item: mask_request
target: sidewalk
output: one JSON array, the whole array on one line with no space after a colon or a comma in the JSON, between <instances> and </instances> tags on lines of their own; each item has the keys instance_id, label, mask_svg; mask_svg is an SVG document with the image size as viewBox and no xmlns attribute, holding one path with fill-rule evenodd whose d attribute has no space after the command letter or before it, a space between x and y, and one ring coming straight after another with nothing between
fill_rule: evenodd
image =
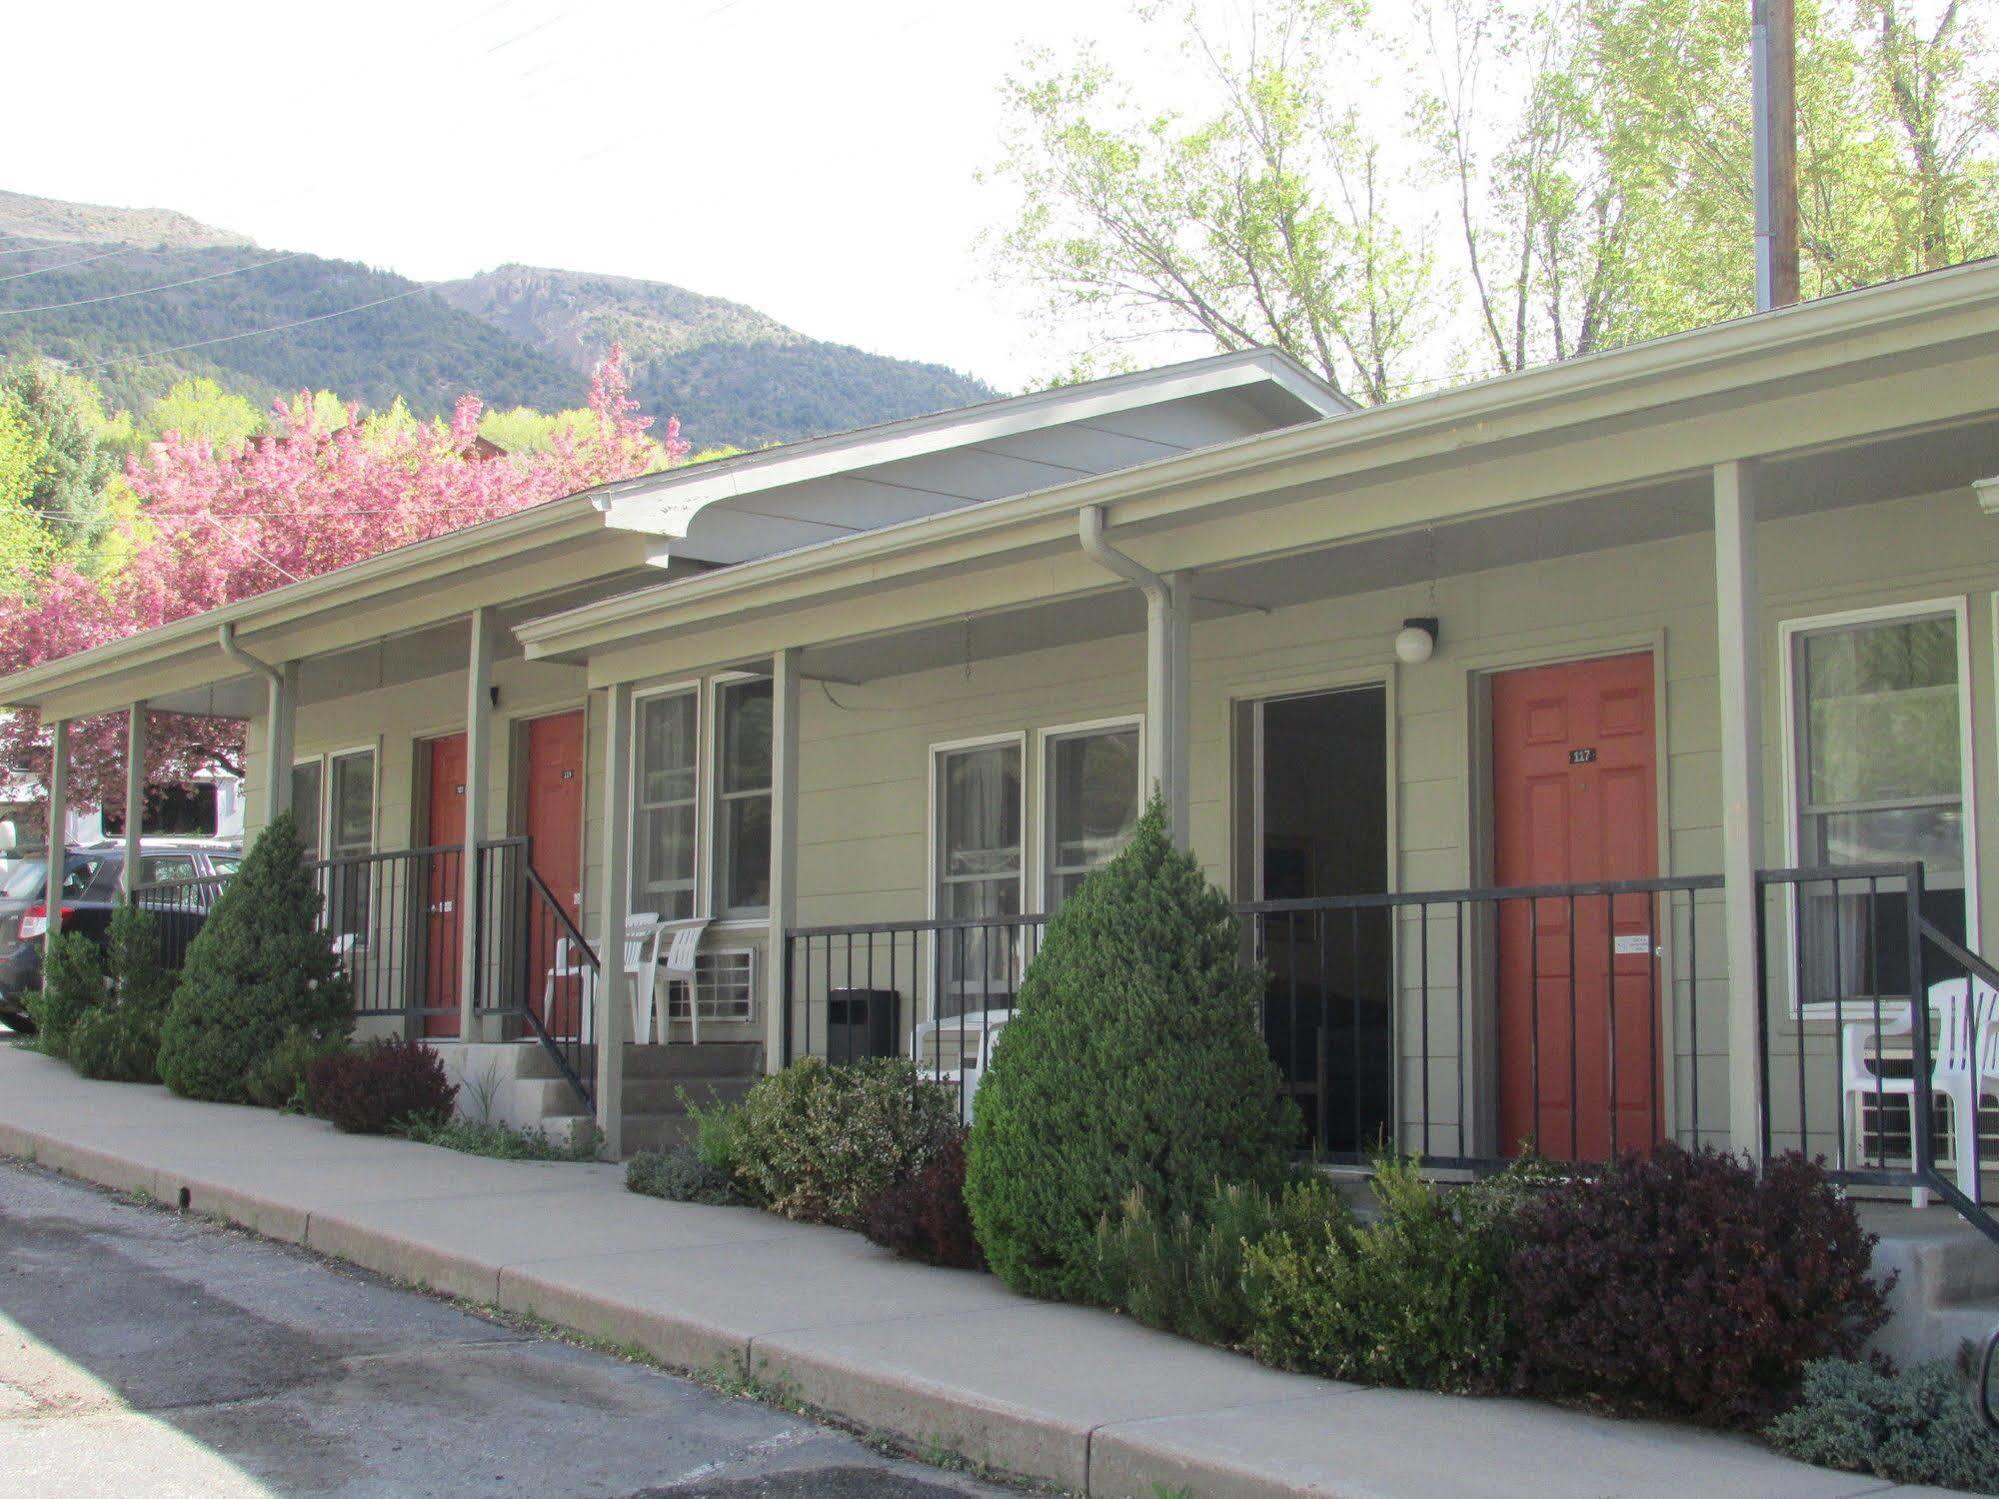
<instances>
[{"instance_id":1,"label":"sidewalk","mask_svg":"<svg viewBox=\"0 0 1999 1499\"><path fill-rule=\"evenodd\" d=\"M625 1193L617 1166L497 1162L397 1140L342 1136L320 1121L174 1099L162 1089L88 1082L40 1056L0 1043L0 1149L118 1190L141 1190L397 1278L557 1322L588 1335L635 1343L672 1366L743 1368L861 1426L1082 1493L1152 1499L1155 1484L1202 1499L1275 1495L1428 1496L1443 1492L1586 1499L1609 1495L1828 1496L1933 1493L1793 1464L1749 1441L1652 1423L1608 1421L1529 1402L1463 1399L1352 1386L1284 1374L1093 1311L1014 1298L989 1277L901 1263L854 1235L747 1210L666 1203Z\"/></svg>"}]
</instances>

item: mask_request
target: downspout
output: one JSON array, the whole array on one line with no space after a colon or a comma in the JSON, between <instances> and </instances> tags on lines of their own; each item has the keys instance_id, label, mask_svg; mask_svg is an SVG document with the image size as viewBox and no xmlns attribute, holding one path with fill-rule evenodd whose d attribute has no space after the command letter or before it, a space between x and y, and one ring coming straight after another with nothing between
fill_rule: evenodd
<instances>
[{"instance_id":1,"label":"downspout","mask_svg":"<svg viewBox=\"0 0 1999 1499\"><path fill-rule=\"evenodd\" d=\"M289 705L286 700L286 680L284 671L249 653L237 642L233 622L218 624L218 646L228 659L265 678L267 689L265 820L267 826L288 808L290 787L289 764L291 756L291 741Z\"/></svg>"},{"instance_id":2,"label":"downspout","mask_svg":"<svg viewBox=\"0 0 1999 1499\"><path fill-rule=\"evenodd\" d=\"M1085 554L1107 570L1133 584L1145 595L1147 610L1147 718L1145 739L1148 780L1166 803L1170 831L1176 846L1188 846L1188 780L1186 763L1187 653L1186 588L1179 578L1159 575L1111 545L1107 540L1103 506L1090 504L1079 511L1079 539Z\"/></svg>"}]
</instances>

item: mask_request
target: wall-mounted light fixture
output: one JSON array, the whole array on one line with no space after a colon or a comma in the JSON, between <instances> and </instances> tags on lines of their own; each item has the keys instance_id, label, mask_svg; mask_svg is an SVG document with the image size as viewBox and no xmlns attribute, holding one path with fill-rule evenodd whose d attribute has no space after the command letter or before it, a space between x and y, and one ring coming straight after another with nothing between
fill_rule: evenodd
<instances>
[{"instance_id":1,"label":"wall-mounted light fixture","mask_svg":"<svg viewBox=\"0 0 1999 1499\"><path fill-rule=\"evenodd\" d=\"M1413 665L1424 663L1430 659L1437 644L1439 620L1433 616L1405 618L1402 628L1395 637L1394 648L1397 658L1404 663Z\"/></svg>"},{"instance_id":2,"label":"wall-mounted light fixture","mask_svg":"<svg viewBox=\"0 0 1999 1499\"><path fill-rule=\"evenodd\" d=\"M500 687L496 685L489 685L489 699L490 705L494 708L499 707L500 697Z\"/></svg>"},{"instance_id":3,"label":"wall-mounted light fixture","mask_svg":"<svg viewBox=\"0 0 1999 1499\"><path fill-rule=\"evenodd\" d=\"M1999 515L1999 476L1973 480L1972 487L1981 508L1987 515Z\"/></svg>"}]
</instances>

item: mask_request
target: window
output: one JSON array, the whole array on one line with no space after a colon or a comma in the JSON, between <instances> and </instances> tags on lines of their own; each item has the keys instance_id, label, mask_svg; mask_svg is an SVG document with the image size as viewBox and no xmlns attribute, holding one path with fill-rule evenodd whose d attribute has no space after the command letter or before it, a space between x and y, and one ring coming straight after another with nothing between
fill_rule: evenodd
<instances>
[{"instance_id":1,"label":"window","mask_svg":"<svg viewBox=\"0 0 1999 1499\"><path fill-rule=\"evenodd\" d=\"M1021 745L1017 740L938 751L936 757L936 913L940 919L1014 916L1020 913L1023 866ZM982 1007L1011 994L1017 969L1017 931L1004 926L939 932L940 1014Z\"/></svg>"},{"instance_id":2,"label":"window","mask_svg":"<svg viewBox=\"0 0 1999 1499\"><path fill-rule=\"evenodd\" d=\"M1797 861L1807 867L1921 861L1924 867L1923 915L1960 942L1967 937L1965 802L1962 732L1965 712L1959 615L1946 611L1798 628L1789 635L1794 739L1792 770ZM1835 893L1825 886L1808 888L1800 940L1806 1002L1873 992L1876 975L1900 974L1906 968L1906 898L1882 888L1871 933L1862 915L1868 897L1856 887Z\"/></svg>"},{"instance_id":3,"label":"window","mask_svg":"<svg viewBox=\"0 0 1999 1499\"><path fill-rule=\"evenodd\" d=\"M1115 855L1126 843L1140 813L1140 729L1134 724L1123 725L1058 732L1047 739L1044 773L1046 816L1044 889L1049 913L1059 909L1089 872Z\"/></svg>"},{"instance_id":4,"label":"window","mask_svg":"<svg viewBox=\"0 0 1999 1499\"><path fill-rule=\"evenodd\" d=\"M697 775L697 695L692 689L642 698L637 705L636 722L632 911L649 912L667 920L684 920L694 915Z\"/></svg>"},{"instance_id":5,"label":"window","mask_svg":"<svg viewBox=\"0 0 1999 1499\"><path fill-rule=\"evenodd\" d=\"M768 679L727 682L717 688L716 908L724 916L763 914L769 906L772 785L772 682Z\"/></svg>"},{"instance_id":6,"label":"window","mask_svg":"<svg viewBox=\"0 0 1999 1499\"><path fill-rule=\"evenodd\" d=\"M698 954L695 966L695 988L700 1017L705 1020L747 1021L753 1018L754 1000L753 977L753 954L745 949ZM685 984L676 983L672 987L669 999L669 1018L688 1019L688 1000Z\"/></svg>"},{"instance_id":7,"label":"window","mask_svg":"<svg viewBox=\"0 0 1999 1499\"><path fill-rule=\"evenodd\" d=\"M197 873L195 861L191 855L155 855L141 858L139 865L139 884L150 884L173 880L194 878Z\"/></svg>"},{"instance_id":8,"label":"window","mask_svg":"<svg viewBox=\"0 0 1999 1499\"><path fill-rule=\"evenodd\" d=\"M322 761L315 759L293 765L291 806L308 862L317 860L320 856Z\"/></svg>"}]
</instances>

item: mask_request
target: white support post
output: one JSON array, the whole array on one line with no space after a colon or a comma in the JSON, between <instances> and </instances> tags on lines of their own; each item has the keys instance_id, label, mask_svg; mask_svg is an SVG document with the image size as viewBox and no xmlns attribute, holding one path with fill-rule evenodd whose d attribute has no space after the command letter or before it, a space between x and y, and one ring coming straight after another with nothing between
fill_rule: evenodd
<instances>
[{"instance_id":1,"label":"white support post","mask_svg":"<svg viewBox=\"0 0 1999 1499\"><path fill-rule=\"evenodd\" d=\"M765 1070L777 1071L785 1064L786 982L789 967L785 936L796 925L799 731L799 650L787 647L772 657L772 788L768 946L765 967L766 1015Z\"/></svg>"},{"instance_id":2,"label":"white support post","mask_svg":"<svg viewBox=\"0 0 1999 1499\"><path fill-rule=\"evenodd\" d=\"M69 722L57 719L51 725L51 765L47 788L47 876L45 882L45 906L47 921L44 937L44 976L48 971L47 960L53 943L61 928L60 909L66 862L66 825L68 812L69 754Z\"/></svg>"},{"instance_id":3,"label":"white support post","mask_svg":"<svg viewBox=\"0 0 1999 1499\"><path fill-rule=\"evenodd\" d=\"M1759 1080L1757 1005L1762 1002L1756 935L1759 894L1755 882L1763 841L1760 650L1762 637L1757 577L1754 469L1747 461L1730 461L1714 469L1715 567L1721 739L1723 916L1728 969L1728 1064L1731 1148L1760 1161L1764 1109Z\"/></svg>"},{"instance_id":4,"label":"white support post","mask_svg":"<svg viewBox=\"0 0 1999 1499\"><path fill-rule=\"evenodd\" d=\"M632 688L629 683L613 685L608 691L605 717L606 755L602 846L604 862L599 944L600 972L596 988L596 1120L608 1157L621 1157L623 1057L628 1022L627 977L623 967L624 928L630 903L630 885Z\"/></svg>"},{"instance_id":5,"label":"white support post","mask_svg":"<svg viewBox=\"0 0 1999 1499\"><path fill-rule=\"evenodd\" d=\"M1176 846L1185 849L1191 845L1191 660L1192 574L1177 572L1163 576L1167 587L1165 721L1165 773L1160 787L1167 806L1171 836Z\"/></svg>"},{"instance_id":6,"label":"white support post","mask_svg":"<svg viewBox=\"0 0 1999 1499\"><path fill-rule=\"evenodd\" d=\"M488 831L494 713L491 693L494 644L491 610L480 606L470 614L466 709L466 770L459 932L461 948L458 992L460 1040L468 1042L475 1040L481 926L484 911L479 849Z\"/></svg>"},{"instance_id":7,"label":"white support post","mask_svg":"<svg viewBox=\"0 0 1999 1499\"><path fill-rule=\"evenodd\" d=\"M142 816L144 808L147 708L144 699L130 705L128 716L125 831L123 838L123 863L121 873L121 889L126 901L130 901L138 881Z\"/></svg>"},{"instance_id":8,"label":"white support post","mask_svg":"<svg viewBox=\"0 0 1999 1499\"><path fill-rule=\"evenodd\" d=\"M264 791L265 826L291 809L292 763L294 757L297 667L295 663L273 669L278 673L267 680L266 745L267 782Z\"/></svg>"}]
</instances>

